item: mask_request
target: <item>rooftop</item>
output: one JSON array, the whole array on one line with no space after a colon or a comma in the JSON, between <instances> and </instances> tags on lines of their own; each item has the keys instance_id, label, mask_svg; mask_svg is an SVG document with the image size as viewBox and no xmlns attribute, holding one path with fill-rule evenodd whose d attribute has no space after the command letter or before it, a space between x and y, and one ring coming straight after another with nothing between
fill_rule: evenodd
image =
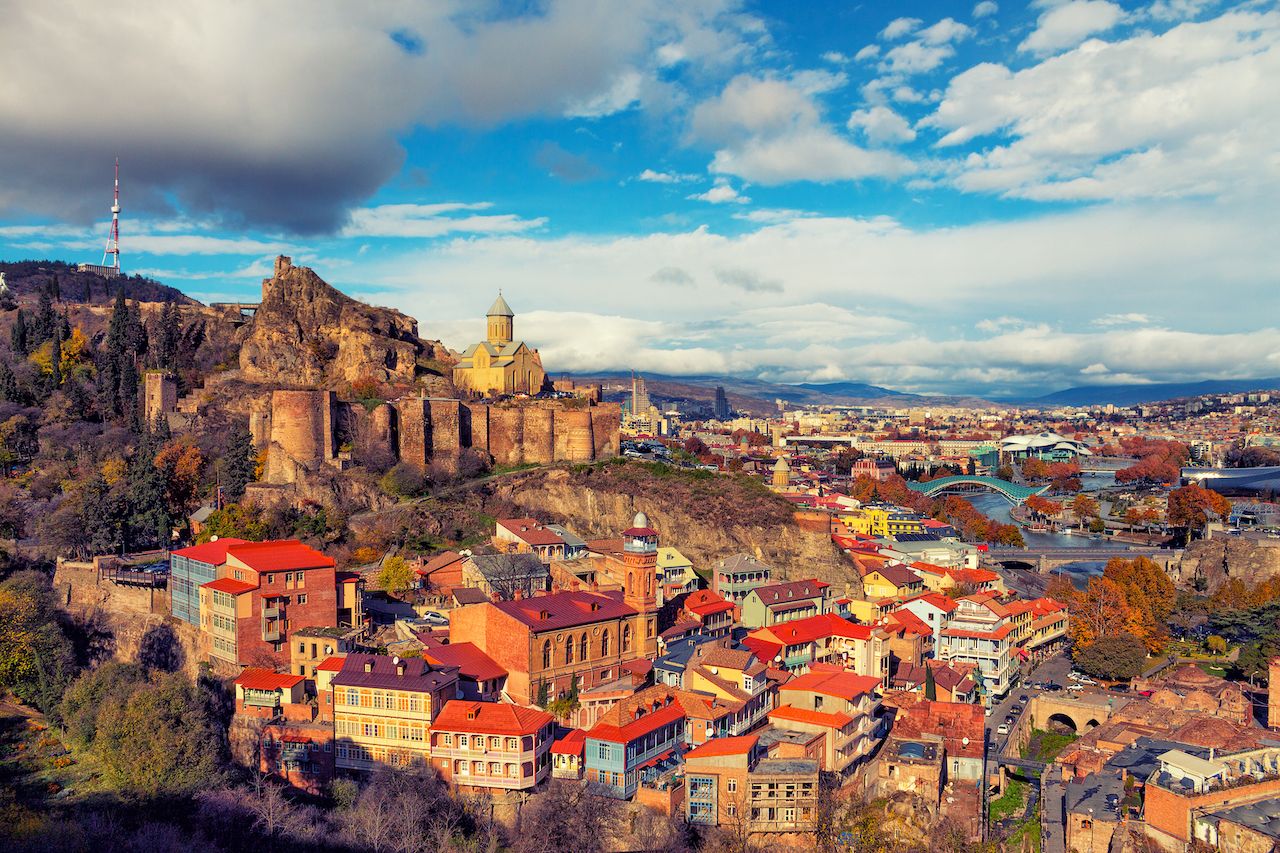
<instances>
[{"instance_id":1,"label":"rooftop","mask_svg":"<svg viewBox=\"0 0 1280 853\"><path fill-rule=\"evenodd\" d=\"M477 681L493 680L505 677L508 673L482 650L469 641L438 646L424 653L424 657L434 665L458 667L460 676Z\"/></svg>"},{"instance_id":2,"label":"rooftop","mask_svg":"<svg viewBox=\"0 0 1280 853\"><path fill-rule=\"evenodd\" d=\"M514 601L496 602L492 605L535 631L554 630L636 615L636 611L621 601L620 594L601 593L584 591L566 591Z\"/></svg>"},{"instance_id":3,"label":"rooftop","mask_svg":"<svg viewBox=\"0 0 1280 853\"><path fill-rule=\"evenodd\" d=\"M261 690L269 691L273 690L290 689L305 680L303 676L275 672L271 670L256 668L246 668L235 681L235 685L244 689Z\"/></svg>"},{"instance_id":4,"label":"rooftop","mask_svg":"<svg viewBox=\"0 0 1280 853\"><path fill-rule=\"evenodd\" d=\"M446 702L431 727L433 732L437 730L491 734L514 735L534 734L555 720L552 715L542 710L505 703L469 701L454 699Z\"/></svg>"},{"instance_id":5,"label":"rooftop","mask_svg":"<svg viewBox=\"0 0 1280 853\"><path fill-rule=\"evenodd\" d=\"M246 542L229 546L226 553L236 558L250 568L260 572L335 567L336 562L319 551L297 540L277 540L264 542Z\"/></svg>"},{"instance_id":6,"label":"rooftop","mask_svg":"<svg viewBox=\"0 0 1280 853\"><path fill-rule=\"evenodd\" d=\"M228 537L174 551L170 555L181 557L211 565L220 565L226 562L226 549L233 545L244 544L247 540Z\"/></svg>"},{"instance_id":7,"label":"rooftop","mask_svg":"<svg viewBox=\"0 0 1280 853\"><path fill-rule=\"evenodd\" d=\"M863 676L847 671L828 672L824 671L812 671L796 677L779 689L783 691L807 691L850 700L866 695L874 695L875 691L880 685L880 680L873 676Z\"/></svg>"},{"instance_id":8,"label":"rooftop","mask_svg":"<svg viewBox=\"0 0 1280 853\"><path fill-rule=\"evenodd\" d=\"M332 682L335 687L346 686L402 690L412 692L430 692L456 680L458 675L458 669L452 666L434 667L422 658L395 658L391 656L356 653L352 653L345 658L341 669Z\"/></svg>"}]
</instances>

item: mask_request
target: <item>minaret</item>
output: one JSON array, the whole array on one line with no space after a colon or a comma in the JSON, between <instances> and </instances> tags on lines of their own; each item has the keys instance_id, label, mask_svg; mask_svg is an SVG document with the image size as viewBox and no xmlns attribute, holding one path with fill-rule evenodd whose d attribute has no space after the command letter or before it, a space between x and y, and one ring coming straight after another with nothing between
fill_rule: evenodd
<instances>
[{"instance_id":1,"label":"minaret","mask_svg":"<svg viewBox=\"0 0 1280 853\"><path fill-rule=\"evenodd\" d=\"M657 654L657 621L658 601L656 569L657 565L658 532L649 526L649 521L642 511L634 516L632 527L623 532L623 561L626 571L624 586L624 602L638 611L633 623L633 649L638 655L652 659Z\"/></svg>"},{"instance_id":2,"label":"minaret","mask_svg":"<svg viewBox=\"0 0 1280 853\"><path fill-rule=\"evenodd\" d=\"M500 293L487 313L487 341L496 346L501 346L512 342L514 338L513 333L513 312Z\"/></svg>"}]
</instances>

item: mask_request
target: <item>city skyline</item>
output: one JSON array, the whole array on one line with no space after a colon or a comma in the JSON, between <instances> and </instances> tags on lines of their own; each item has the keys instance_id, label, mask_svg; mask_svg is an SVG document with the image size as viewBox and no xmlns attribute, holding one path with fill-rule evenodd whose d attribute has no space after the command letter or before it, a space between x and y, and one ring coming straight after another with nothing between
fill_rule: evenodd
<instances>
[{"instance_id":1,"label":"city skyline","mask_svg":"<svg viewBox=\"0 0 1280 853\"><path fill-rule=\"evenodd\" d=\"M122 264L205 300L254 298L275 254L289 254L347 292L415 315L424 334L461 351L500 287L513 306L520 336L539 349L549 372L606 370L749 376L784 382L860 381L911 392L1010 395L1084 385L1280 375L1280 333L1272 319L1280 251L1268 237L1280 167L1273 148L1280 112L1269 83L1280 69L1280 15L1274 4L1187 0L818 6L801 14L784 4L705 2L691 5L551 3L535 9L466 5L372 9L280 4L268 10L137 3L106 9L55 2L12 10L0 39L0 71L23 84L0 89L0 258L98 262L109 224L112 161L121 156Z\"/></svg>"}]
</instances>

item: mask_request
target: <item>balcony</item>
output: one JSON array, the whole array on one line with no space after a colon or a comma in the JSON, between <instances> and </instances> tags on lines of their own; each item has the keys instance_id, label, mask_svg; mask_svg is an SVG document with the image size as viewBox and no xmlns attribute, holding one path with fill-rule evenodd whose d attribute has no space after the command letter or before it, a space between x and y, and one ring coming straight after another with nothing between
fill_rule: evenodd
<instances>
[{"instance_id":1,"label":"balcony","mask_svg":"<svg viewBox=\"0 0 1280 853\"><path fill-rule=\"evenodd\" d=\"M277 605L272 606L263 607L262 616L263 620L272 620L280 618L282 614L281 608Z\"/></svg>"},{"instance_id":2,"label":"balcony","mask_svg":"<svg viewBox=\"0 0 1280 853\"><path fill-rule=\"evenodd\" d=\"M280 694L274 690L265 691L263 690L246 689L244 692L243 701L245 706L268 708L279 708L281 704Z\"/></svg>"},{"instance_id":3,"label":"balcony","mask_svg":"<svg viewBox=\"0 0 1280 853\"><path fill-rule=\"evenodd\" d=\"M262 638L263 642L277 642L281 640L282 636L279 626L263 627Z\"/></svg>"}]
</instances>

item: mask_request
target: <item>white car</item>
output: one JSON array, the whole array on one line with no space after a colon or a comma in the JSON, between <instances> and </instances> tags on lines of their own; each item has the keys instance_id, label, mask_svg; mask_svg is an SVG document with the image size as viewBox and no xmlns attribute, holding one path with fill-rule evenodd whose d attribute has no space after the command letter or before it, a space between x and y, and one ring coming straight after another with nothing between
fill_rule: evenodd
<instances>
[{"instance_id":1,"label":"white car","mask_svg":"<svg viewBox=\"0 0 1280 853\"><path fill-rule=\"evenodd\" d=\"M1083 692L1084 688L1082 684L1074 684L1067 687L1067 690L1071 692Z\"/></svg>"},{"instance_id":2,"label":"white car","mask_svg":"<svg viewBox=\"0 0 1280 853\"><path fill-rule=\"evenodd\" d=\"M997 734L1003 736L1009 734L1010 730L1008 725L1003 723L997 727Z\"/></svg>"}]
</instances>

